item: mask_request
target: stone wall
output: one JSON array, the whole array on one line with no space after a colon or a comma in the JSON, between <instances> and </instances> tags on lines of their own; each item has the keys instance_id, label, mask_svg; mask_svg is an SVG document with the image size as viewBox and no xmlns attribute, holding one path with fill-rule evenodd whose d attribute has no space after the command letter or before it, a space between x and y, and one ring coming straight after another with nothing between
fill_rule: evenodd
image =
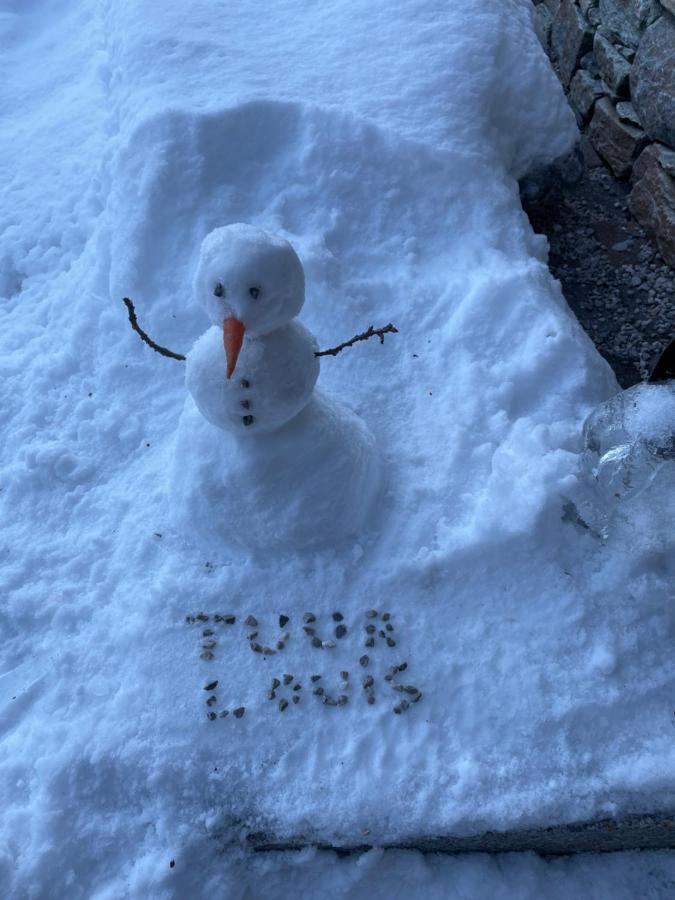
<instances>
[{"instance_id":1,"label":"stone wall","mask_svg":"<svg viewBox=\"0 0 675 900\"><path fill-rule=\"evenodd\" d=\"M586 131L593 146L617 178L631 182L630 209L634 216L655 238L662 256L671 265L675 266L675 0L534 0L538 34L567 93L581 128Z\"/></svg>"}]
</instances>

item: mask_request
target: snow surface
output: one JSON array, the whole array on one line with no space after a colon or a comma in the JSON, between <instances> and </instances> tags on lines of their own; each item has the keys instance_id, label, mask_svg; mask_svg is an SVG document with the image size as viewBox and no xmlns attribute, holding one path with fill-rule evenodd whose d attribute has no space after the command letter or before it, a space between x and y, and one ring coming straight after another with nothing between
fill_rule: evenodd
<instances>
[{"instance_id":1,"label":"snow surface","mask_svg":"<svg viewBox=\"0 0 675 900\"><path fill-rule=\"evenodd\" d=\"M579 490L583 420L618 385L574 319L546 266L546 240L533 234L518 200L517 177L570 148L575 124L531 27L530 0L305 3L109 2L18 0L2 5L0 190L2 595L0 891L5 897L179 896L166 860L193 858L191 896L217 882L229 862L215 851L252 830L349 844L547 824L673 806L673 535L648 521L601 542L563 517L565 498ZM401 333L358 346L323 364L318 387L362 416L381 450L386 488L375 523L357 542L318 554L250 555L194 551L169 525L168 476L185 389L183 364L156 356L129 328L120 298L132 296L145 329L160 343L185 352L209 324L190 295L201 240L214 226L247 221L289 238L305 265L308 294L302 320L326 348L369 326L393 321ZM376 634L367 669L360 665L370 608L391 613L395 647ZM305 611L317 614L316 632L328 639L338 610L349 633L332 648L314 648L300 626ZM264 692L286 672L302 682L302 700L281 713ZM401 698L383 678L390 666L406 661L397 682L417 685L423 698L395 716ZM288 632L284 650L266 657L250 650L244 618L253 613L263 645ZM332 708L311 694L311 673L348 704ZM237 623L185 621L199 612L237 614ZM246 714L210 720L206 712L241 706ZM392 880L403 864L390 855L378 862ZM372 707L360 682L369 672L374 679ZM215 630L216 648L204 651L202 630ZM219 680L215 708L205 705L211 680ZM648 861L630 870L656 884ZM438 863L417 858L421 878ZM523 880L544 878L537 862ZM453 873L472 862L442 862Z\"/></svg>"}]
</instances>

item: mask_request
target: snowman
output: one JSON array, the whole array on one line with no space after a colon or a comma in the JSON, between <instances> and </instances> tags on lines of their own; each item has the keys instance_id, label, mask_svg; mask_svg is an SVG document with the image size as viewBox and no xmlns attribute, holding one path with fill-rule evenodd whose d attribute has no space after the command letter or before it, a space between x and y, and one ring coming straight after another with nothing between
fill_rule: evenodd
<instances>
[{"instance_id":1,"label":"snowman","mask_svg":"<svg viewBox=\"0 0 675 900\"><path fill-rule=\"evenodd\" d=\"M290 550L331 545L356 534L365 524L380 485L380 467L374 439L362 420L347 408L314 389L319 373L318 347L312 335L296 318L305 300L304 272L299 258L288 241L249 225L235 224L213 230L203 241L194 284L194 293L213 325L198 339L187 356L186 385L189 393L179 424L170 476L171 504L180 527L200 541L250 550Z\"/></svg>"}]
</instances>

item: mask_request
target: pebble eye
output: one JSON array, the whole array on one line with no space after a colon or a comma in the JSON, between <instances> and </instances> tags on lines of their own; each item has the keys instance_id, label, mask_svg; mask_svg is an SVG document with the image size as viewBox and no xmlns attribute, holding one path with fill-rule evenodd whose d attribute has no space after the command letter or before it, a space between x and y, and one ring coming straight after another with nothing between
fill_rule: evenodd
<instances>
[{"instance_id":1,"label":"pebble eye","mask_svg":"<svg viewBox=\"0 0 675 900\"><path fill-rule=\"evenodd\" d=\"M222 283L219 282L214 286L213 293L216 297L221 297L225 296L225 289Z\"/></svg>"},{"instance_id":2,"label":"pebble eye","mask_svg":"<svg viewBox=\"0 0 675 900\"><path fill-rule=\"evenodd\" d=\"M249 292L250 296L254 299L258 298L260 294L260 289L257 287L250 287Z\"/></svg>"}]
</instances>

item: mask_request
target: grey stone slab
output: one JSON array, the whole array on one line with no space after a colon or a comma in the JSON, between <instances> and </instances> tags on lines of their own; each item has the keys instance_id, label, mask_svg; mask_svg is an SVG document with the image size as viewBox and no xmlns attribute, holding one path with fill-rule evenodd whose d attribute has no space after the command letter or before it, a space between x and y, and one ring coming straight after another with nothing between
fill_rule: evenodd
<instances>
[{"instance_id":1,"label":"grey stone slab","mask_svg":"<svg viewBox=\"0 0 675 900\"><path fill-rule=\"evenodd\" d=\"M569 98L575 110L585 119L590 118L596 101L604 95L603 85L599 79L595 78L587 71L583 69L579 69L575 74L570 84L569 93Z\"/></svg>"},{"instance_id":2,"label":"grey stone slab","mask_svg":"<svg viewBox=\"0 0 675 900\"><path fill-rule=\"evenodd\" d=\"M629 93L629 78L631 67L629 63L599 31L595 32L593 50L599 71L603 79L618 96L627 97Z\"/></svg>"},{"instance_id":3,"label":"grey stone slab","mask_svg":"<svg viewBox=\"0 0 675 900\"><path fill-rule=\"evenodd\" d=\"M649 146L641 155L635 166L634 185L629 201L631 212L647 231L653 234L664 260L675 267L675 180L668 171L675 171L675 153L655 144Z\"/></svg>"},{"instance_id":4,"label":"grey stone slab","mask_svg":"<svg viewBox=\"0 0 675 900\"><path fill-rule=\"evenodd\" d=\"M633 47L637 47L640 41L641 34L645 27L653 21L662 11L658 0L600 0L600 11L603 27L609 30L613 36L624 44Z\"/></svg>"},{"instance_id":5,"label":"grey stone slab","mask_svg":"<svg viewBox=\"0 0 675 900\"><path fill-rule=\"evenodd\" d=\"M562 0L558 12L553 21L551 36L551 52L558 69L561 80L567 87L578 65L581 56L591 50L593 39L592 32L579 10L571 0Z\"/></svg>"},{"instance_id":6,"label":"grey stone slab","mask_svg":"<svg viewBox=\"0 0 675 900\"><path fill-rule=\"evenodd\" d=\"M675 18L664 14L645 31L632 68L630 79L632 100L645 130L654 139L675 147Z\"/></svg>"},{"instance_id":7,"label":"grey stone slab","mask_svg":"<svg viewBox=\"0 0 675 900\"><path fill-rule=\"evenodd\" d=\"M596 150L608 164L617 178L625 178L630 174L633 163L648 141L643 130L620 119L611 101L605 97L596 102L593 116L589 129L589 137Z\"/></svg>"}]
</instances>

